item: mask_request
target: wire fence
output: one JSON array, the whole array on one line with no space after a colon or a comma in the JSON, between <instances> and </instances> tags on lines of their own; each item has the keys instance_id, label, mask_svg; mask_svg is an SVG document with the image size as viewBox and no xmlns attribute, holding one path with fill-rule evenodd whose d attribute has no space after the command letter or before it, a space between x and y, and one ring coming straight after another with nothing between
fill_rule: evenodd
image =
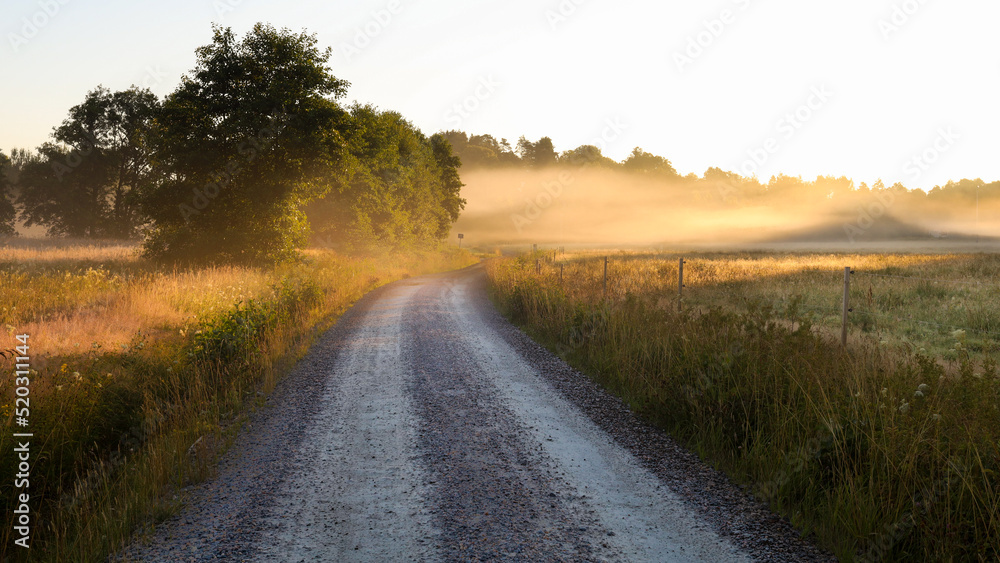
<instances>
[{"instance_id":1,"label":"wire fence","mask_svg":"<svg viewBox=\"0 0 1000 563\"><path fill-rule=\"evenodd\" d=\"M828 325L840 324L846 341L848 334L865 333L894 335L909 343L936 340L936 345L965 341L967 335L976 335L976 351L991 352L999 350L1000 332L1000 286L992 280L955 279L852 269L845 275L846 266L840 270L814 267L777 269L760 268L751 261L735 266L721 260L658 256L625 256L560 260L557 253L543 254L535 262L536 275L557 276L561 285L591 296L598 292L607 299L625 298L631 294L658 297L659 302L697 313L718 307L731 308L743 305L767 306L779 316L807 318Z\"/></svg>"}]
</instances>

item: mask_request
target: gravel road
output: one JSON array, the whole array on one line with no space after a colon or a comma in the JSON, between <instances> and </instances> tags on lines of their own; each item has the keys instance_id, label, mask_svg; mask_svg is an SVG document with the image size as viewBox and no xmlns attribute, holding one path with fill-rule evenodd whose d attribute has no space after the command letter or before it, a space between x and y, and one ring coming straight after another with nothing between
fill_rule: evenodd
<instances>
[{"instance_id":1,"label":"gravel road","mask_svg":"<svg viewBox=\"0 0 1000 563\"><path fill-rule=\"evenodd\" d=\"M323 337L250 420L220 464L217 478L187 490L182 513L140 536L115 559L133 561L622 561L832 561L799 537L791 527L666 436L637 420L624 406L503 320L486 299L484 271L478 267L454 273L404 280L375 291L359 302Z\"/></svg>"}]
</instances>

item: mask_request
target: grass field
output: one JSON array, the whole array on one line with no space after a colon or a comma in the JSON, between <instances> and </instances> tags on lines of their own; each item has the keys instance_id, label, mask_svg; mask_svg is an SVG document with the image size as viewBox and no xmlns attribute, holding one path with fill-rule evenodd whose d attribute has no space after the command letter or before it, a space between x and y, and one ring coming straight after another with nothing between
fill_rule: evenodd
<instances>
[{"instance_id":1,"label":"grass field","mask_svg":"<svg viewBox=\"0 0 1000 563\"><path fill-rule=\"evenodd\" d=\"M249 408L261 400L322 329L368 290L402 277L463 267L476 261L469 253L456 251L395 254L355 259L324 250L306 250L300 261L272 268L216 267L193 269L162 269L138 258L137 249L127 245L64 241L26 241L13 239L0 248L0 322L4 327L0 351L14 350L17 335L29 334L30 378L30 423L27 429L15 426L14 377L0 378L0 413L4 422L0 450L11 453L13 432L33 431L31 458L32 561L99 560L120 546L136 526L174 510L172 490L205 477ZM25 550L13 551L13 513L6 510L0 559L24 557ZM4 506L14 507L14 479L3 478L0 494ZM17 462L11 454L0 457L0 475L15 475ZM0 362L5 373L14 373L14 354L7 352Z\"/></svg>"},{"instance_id":2,"label":"grass field","mask_svg":"<svg viewBox=\"0 0 1000 563\"><path fill-rule=\"evenodd\" d=\"M1000 554L1000 389L995 362L1000 324L999 258L993 255L686 253L684 297L678 312L678 255L611 254L605 291L603 255L540 253L492 261L488 267L493 295L499 307L532 335L628 401L637 410L752 490L843 560L995 560ZM844 267L853 267L849 348L840 347Z\"/></svg>"}]
</instances>

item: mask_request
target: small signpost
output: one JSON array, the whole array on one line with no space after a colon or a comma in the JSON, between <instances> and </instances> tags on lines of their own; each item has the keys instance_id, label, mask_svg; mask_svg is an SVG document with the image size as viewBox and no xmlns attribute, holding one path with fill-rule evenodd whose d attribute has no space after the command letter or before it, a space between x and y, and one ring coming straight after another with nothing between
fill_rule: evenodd
<instances>
[{"instance_id":1,"label":"small signpost","mask_svg":"<svg viewBox=\"0 0 1000 563\"><path fill-rule=\"evenodd\" d=\"M462 246L462 241L464 238L464 234L460 233L458 234L459 244L459 248L463 247Z\"/></svg>"}]
</instances>

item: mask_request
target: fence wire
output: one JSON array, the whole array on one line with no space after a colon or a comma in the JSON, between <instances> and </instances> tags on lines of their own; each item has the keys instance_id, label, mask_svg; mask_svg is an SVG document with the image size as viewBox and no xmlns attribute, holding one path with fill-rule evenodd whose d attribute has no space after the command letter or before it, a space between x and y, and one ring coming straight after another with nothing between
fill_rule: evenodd
<instances>
[{"instance_id":1,"label":"fence wire","mask_svg":"<svg viewBox=\"0 0 1000 563\"><path fill-rule=\"evenodd\" d=\"M888 278L910 280L925 281L937 283L945 283L971 285L982 287L984 284L980 281L951 280L936 278L928 278L912 276L901 276L885 274L878 274L867 272L852 270L852 274L863 276L881 278Z\"/></svg>"},{"instance_id":2,"label":"fence wire","mask_svg":"<svg viewBox=\"0 0 1000 563\"><path fill-rule=\"evenodd\" d=\"M672 292L675 302L678 298L682 307L701 311L722 306L726 303L734 304L744 302L747 297L734 291L720 291L717 286L728 283L751 283L744 278L735 281L721 280L714 268L699 271L697 259L685 259L685 283L682 296L677 295L677 285L650 283L643 279L615 280L616 264L640 261L609 258L606 296L623 296L627 293L653 291L668 299ZM917 319L910 315L895 315L888 311L877 311L851 306L849 317L854 315L866 317L877 323L909 323L951 331L960 330L994 339L1000 334L997 330ZM853 276L887 280L949 284L979 289L995 287L1000 288L997 284L988 282L890 274L883 274L852 269ZM814 304L796 303L793 310L800 313L810 313L826 317L841 317L842 306L818 306ZM657 281L661 281L663 276L677 275L679 258L657 257L651 259L663 263L656 269ZM596 271L586 268L588 285L595 286L604 291L604 258L595 261ZM810 301L842 302L843 297L839 290L840 283L831 283L830 295L823 294ZM864 291L856 282L850 285L850 303L855 304L864 301L866 296L857 294ZM778 314L787 312L792 304L786 297L776 302L772 300L770 304ZM559 264L554 260L548 263L555 267L555 276L559 274ZM591 260L571 260L561 264L570 265ZM697 280L698 285L689 285L688 280ZM704 295L701 289L707 289L711 295ZM783 303L786 307L777 307L776 303Z\"/></svg>"}]
</instances>

